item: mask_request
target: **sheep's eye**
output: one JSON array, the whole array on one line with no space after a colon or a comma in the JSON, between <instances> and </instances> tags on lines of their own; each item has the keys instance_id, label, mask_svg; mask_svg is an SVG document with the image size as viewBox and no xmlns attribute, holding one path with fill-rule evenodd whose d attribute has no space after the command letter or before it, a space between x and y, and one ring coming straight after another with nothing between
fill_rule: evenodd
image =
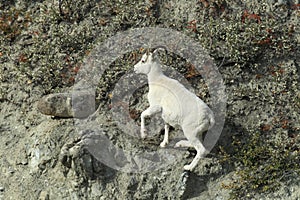
<instances>
[{"instance_id":1,"label":"sheep's eye","mask_svg":"<svg viewBox=\"0 0 300 200\"><path fill-rule=\"evenodd\" d=\"M142 60L142 63L145 63L145 60Z\"/></svg>"}]
</instances>

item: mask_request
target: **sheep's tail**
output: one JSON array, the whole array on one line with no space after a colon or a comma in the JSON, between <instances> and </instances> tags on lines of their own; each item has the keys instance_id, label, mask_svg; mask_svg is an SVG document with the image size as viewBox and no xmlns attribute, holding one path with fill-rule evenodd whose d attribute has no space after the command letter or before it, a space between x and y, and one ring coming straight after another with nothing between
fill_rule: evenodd
<instances>
[{"instance_id":1,"label":"sheep's tail","mask_svg":"<svg viewBox=\"0 0 300 200\"><path fill-rule=\"evenodd\" d=\"M210 129L215 125L215 121L214 116L212 113L209 117L209 122L210 124L208 129Z\"/></svg>"}]
</instances>

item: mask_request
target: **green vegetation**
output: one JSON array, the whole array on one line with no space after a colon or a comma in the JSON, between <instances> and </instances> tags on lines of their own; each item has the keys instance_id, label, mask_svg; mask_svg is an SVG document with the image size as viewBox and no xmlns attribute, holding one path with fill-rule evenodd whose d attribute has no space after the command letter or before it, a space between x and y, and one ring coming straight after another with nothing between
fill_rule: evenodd
<instances>
[{"instance_id":1,"label":"green vegetation","mask_svg":"<svg viewBox=\"0 0 300 200\"><path fill-rule=\"evenodd\" d=\"M25 9L29 6L25 2L22 9L17 9L15 5L10 5L5 12L0 13L0 61L5 61L10 60L18 73L16 74L15 79L24 81L24 84L33 84L43 86L46 94L57 91L61 88L71 86L74 82L82 61L93 47L106 38L113 35L119 31L140 25L137 21L144 21L143 26L150 26L154 21L154 17L147 17L147 13L145 9L150 9L152 4L146 5L143 1L138 1L129 3L117 1L108 1L100 3L96 1L90 1L82 0L74 2L63 0L58 2L54 6L46 1L39 3L35 8ZM18 49L11 48L11 42L18 44ZM134 13L128 13L124 11L129 11Z\"/></svg>"},{"instance_id":2,"label":"green vegetation","mask_svg":"<svg viewBox=\"0 0 300 200\"><path fill-rule=\"evenodd\" d=\"M163 4L157 11L157 1L146 2L142 1L105 1L101 2L81 0L74 2L63 0L56 2L55 7L46 2L39 3L38 8L27 10L25 5L20 9L12 5L5 11L0 14L1 47L0 52L0 59L12 59L19 72L18 77L27 78L26 82L43 85L48 94L53 89L72 85L82 61L92 47L106 38L113 35L117 32L138 27L161 26L178 30L183 32L199 41L210 53L216 60L226 58L226 63L238 62L244 64L257 59L263 55L272 56L295 53L297 44L295 30L296 24L290 24L286 26L280 26L281 18L280 13L272 12L266 12L266 8L258 7L255 11L244 9L235 11L231 1L211 1L209 6L199 3L194 21L180 20L174 21L171 16L164 16L168 11L172 14L172 10L168 10L168 4ZM19 49L9 49L10 42L20 43ZM207 10L206 15L202 10ZM7 56L12 53L13 57Z\"/></svg>"},{"instance_id":3,"label":"green vegetation","mask_svg":"<svg viewBox=\"0 0 300 200\"><path fill-rule=\"evenodd\" d=\"M257 133L250 136L245 142L234 137L232 145L234 152L229 155L223 149L222 152L224 159L234 165L238 169L236 172L237 178L231 183L227 185L223 185L224 188L232 189L232 199L239 199L247 197L252 198L255 193L262 193L275 191L282 184L286 183L290 178L300 176L300 140L299 135L295 134L290 136L284 133L278 134L276 139L267 138L259 133Z\"/></svg>"},{"instance_id":4,"label":"green vegetation","mask_svg":"<svg viewBox=\"0 0 300 200\"><path fill-rule=\"evenodd\" d=\"M199 16L199 18L189 22L187 22L187 29L194 34L196 39L198 39L205 48L210 51L211 55L215 58L225 58L230 62L249 63L261 58L280 57L296 53L297 43L296 22L282 26L282 22L285 17L281 12L288 12L289 6L284 6L271 12L269 12L267 6L263 7L263 2L259 3L255 9L246 8L233 12L234 8L233 3L229 1L215 1L215 3L211 3L213 10L214 11L205 16ZM293 14L296 15L296 10ZM268 5L266 1L265 5Z\"/></svg>"},{"instance_id":5,"label":"green vegetation","mask_svg":"<svg viewBox=\"0 0 300 200\"><path fill-rule=\"evenodd\" d=\"M12 8L10 9L0 13L0 37L2 37L4 41L5 40L12 42L16 37L20 35L22 30L27 28L28 25L31 20L30 16L25 13L24 11L16 9L17 8Z\"/></svg>"}]
</instances>

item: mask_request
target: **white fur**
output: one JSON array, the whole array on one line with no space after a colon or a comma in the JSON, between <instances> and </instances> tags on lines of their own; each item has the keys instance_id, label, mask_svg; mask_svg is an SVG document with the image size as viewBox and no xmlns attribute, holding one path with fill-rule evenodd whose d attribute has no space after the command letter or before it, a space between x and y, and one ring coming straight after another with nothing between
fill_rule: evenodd
<instances>
[{"instance_id":1,"label":"white fur","mask_svg":"<svg viewBox=\"0 0 300 200\"><path fill-rule=\"evenodd\" d=\"M145 122L145 118L162 111L162 117L165 122L165 133L164 138L160 145L161 147L165 147L168 143L169 126L175 126L179 125L182 129L187 140L183 140L176 143L175 147L193 147L196 149L197 153L191 164L183 166L185 170L193 170L200 159L208 153L198 137L202 137L202 133L211 128L215 122L213 113L207 105L199 98L194 94L188 90L179 82L164 75L161 68L161 64L158 58L157 53L159 49L157 49L152 53L144 54L141 59L134 67L134 72L139 73L146 74L148 79L149 88L148 99L150 105L141 115L141 137L146 138Z\"/></svg>"}]
</instances>

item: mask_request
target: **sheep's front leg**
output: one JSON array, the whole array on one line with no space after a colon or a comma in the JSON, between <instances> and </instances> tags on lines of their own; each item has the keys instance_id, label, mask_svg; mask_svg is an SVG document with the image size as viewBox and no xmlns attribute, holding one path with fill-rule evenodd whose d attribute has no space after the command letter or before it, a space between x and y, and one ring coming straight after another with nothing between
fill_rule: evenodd
<instances>
[{"instance_id":1,"label":"sheep's front leg","mask_svg":"<svg viewBox=\"0 0 300 200\"><path fill-rule=\"evenodd\" d=\"M145 126L145 117L148 117L152 115L161 111L161 107L159 106L152 106L148 107L145 111L142 112L141 117L141 137L144 138L147 136Z\"/></svg>"},{"instance_id":2,"label":"sheep's front leg","mask_svg":"<svg viewBox=\"0 0 300 200\"><path fill-rule=\"evenodd\" d=\"M169 136L168 138L169 134L169 125L167 124L165 124L165 129L164 138L160 145L160 147L164 148L168 143L168 140Z\"/></svg>"}]
</instances>

